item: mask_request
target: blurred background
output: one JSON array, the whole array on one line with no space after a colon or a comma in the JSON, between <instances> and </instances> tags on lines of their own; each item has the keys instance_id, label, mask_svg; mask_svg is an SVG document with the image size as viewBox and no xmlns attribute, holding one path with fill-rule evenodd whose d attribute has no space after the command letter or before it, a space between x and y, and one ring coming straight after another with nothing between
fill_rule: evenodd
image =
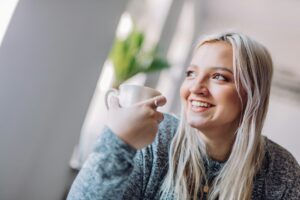
<instances>
[{"instance_id":1,"label":"blurred background","mask_svg":"<svg viewBox=\"0 0 300 200\"><path fill-rule=\"evenodd\" d=\"M178 89L193 46L201 34L207 34L227 30L235 30L248 34L265 45L273 56L275 71L270 106L264 130L264 134L287 149L300 161L300 129L299 125L300 113L300 68L299 64L300 40L300 0L248 0L244 1L232 0L223 1L219 0L122 0L91 0L87 1L71 0L52 1L48 0L0 0L0 200L63 200L77 172L90 150L94 139L98 135L105 118L105 111L102 104L103 92L116 83L112 72L115 68L119 54L117 49L125 42L131 30L135 30L139 43L134 43L137 50L132 55L138 67L147 64L148 70L135 71L127 82L142 84L159 89L169 100L163 111L178 114L180 109L178 99ZM161 68L152 70L154 63Z\"/></svg>"}]
</instances>

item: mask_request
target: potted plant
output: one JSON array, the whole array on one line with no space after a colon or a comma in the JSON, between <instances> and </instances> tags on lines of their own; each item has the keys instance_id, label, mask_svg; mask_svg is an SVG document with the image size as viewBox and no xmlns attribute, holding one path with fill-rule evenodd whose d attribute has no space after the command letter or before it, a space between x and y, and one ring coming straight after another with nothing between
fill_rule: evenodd
<instances>
[{"instance_id":1,"label":"potted plant","mask_svg":"<svg viewBox=\"0 0 300 200\"><path fill-rule=\"evenodd\" d=\"M133 28L127 36L126 38L122 38L116 37L115 41L109 54L109 59L112 63L114 68L114 81L112 87L116 88L125 81L135 75L141 72L145 72L145 73L157 71L169 67L169 64L166 59L158 56L158 45L154 45L154 47L150 50L146 51L144 47L145 39L145 34L137 29L138 28Z\"/></svg>"}]
</instances>

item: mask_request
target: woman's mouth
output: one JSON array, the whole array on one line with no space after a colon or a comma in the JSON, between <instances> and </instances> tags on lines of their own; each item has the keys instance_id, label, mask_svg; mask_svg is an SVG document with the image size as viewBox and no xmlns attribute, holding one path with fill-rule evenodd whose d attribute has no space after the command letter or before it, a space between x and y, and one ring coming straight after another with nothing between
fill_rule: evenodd
<instances>
[{"instance_id":1,"label":"woman's mouth","mask_svg":"<svg viewBox=\"0 0 300 200\"><path fill-rule=\"evenodd\" d=\"M192 111L197 112L202 112L206 111L210 108L214 106L215 105L209 104L211 103L195 100L191 100L190 103L191 103L191 107Z\"/></svg>"}]
</instances>

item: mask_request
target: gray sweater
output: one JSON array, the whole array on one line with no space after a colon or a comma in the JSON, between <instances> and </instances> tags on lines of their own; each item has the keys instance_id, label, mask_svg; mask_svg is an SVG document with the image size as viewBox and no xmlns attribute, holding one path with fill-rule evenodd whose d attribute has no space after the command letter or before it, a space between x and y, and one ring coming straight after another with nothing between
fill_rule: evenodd
<instances>
[{"instance_id":1,"label":"gray sweater","mask_svg":"<svg viewBox=\"0 0 300 200\"><path fill-rule=\"evenodd\" d=\"M70 200L108 200L129 199L136 200L140 199L151 200L159 200L159 195L160 187L168 169L168 152L169 146L178 126L178 119L168 114L165 114L164 122L160 123L159 130L154 142L146 148L137 151L117 137L109 128L105 128L101 136L97 141L93 152L89 157L80 171L72 186L67 199ZM288 200L300 200L300 169L299 165L293 156L286 150L277 144L266 138L266 153L262 168L256 176L254 180L254 186L251 198L257 200L262 199L277 200L281 199ZM222 167L222 163L216 161L212 161L207 170L214 174Z\"/></svg>"}]
</instances>

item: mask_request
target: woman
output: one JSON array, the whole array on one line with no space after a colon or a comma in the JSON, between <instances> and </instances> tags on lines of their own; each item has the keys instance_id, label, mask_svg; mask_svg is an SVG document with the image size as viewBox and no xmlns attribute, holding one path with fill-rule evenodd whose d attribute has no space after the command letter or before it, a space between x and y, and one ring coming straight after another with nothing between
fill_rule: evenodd
<instances>
[{"instance_id":1,"label":"woman","mask_svg":"<svg viewBox=\"0 0 300 200\"><path fill-rule=\"evenodd\" d=\"M113 104L114 108L110 110L108 123L93 152L88 159L74 182L67 199L179 199L209 199L232 200L265 199L300 199L300 167L294 157L286 150L262 135L261 133L268 106L272 74L272 60L267 50L261 45L243 34L235 33L225 33L205 38L197 46L180 90L182 105L182 114L180 120L170 115L161 113L156 110L157 106L163 106L167 100L162 96L151 99L129 108L119 108L117 99Z\"/></svg>"}]
</instances>

